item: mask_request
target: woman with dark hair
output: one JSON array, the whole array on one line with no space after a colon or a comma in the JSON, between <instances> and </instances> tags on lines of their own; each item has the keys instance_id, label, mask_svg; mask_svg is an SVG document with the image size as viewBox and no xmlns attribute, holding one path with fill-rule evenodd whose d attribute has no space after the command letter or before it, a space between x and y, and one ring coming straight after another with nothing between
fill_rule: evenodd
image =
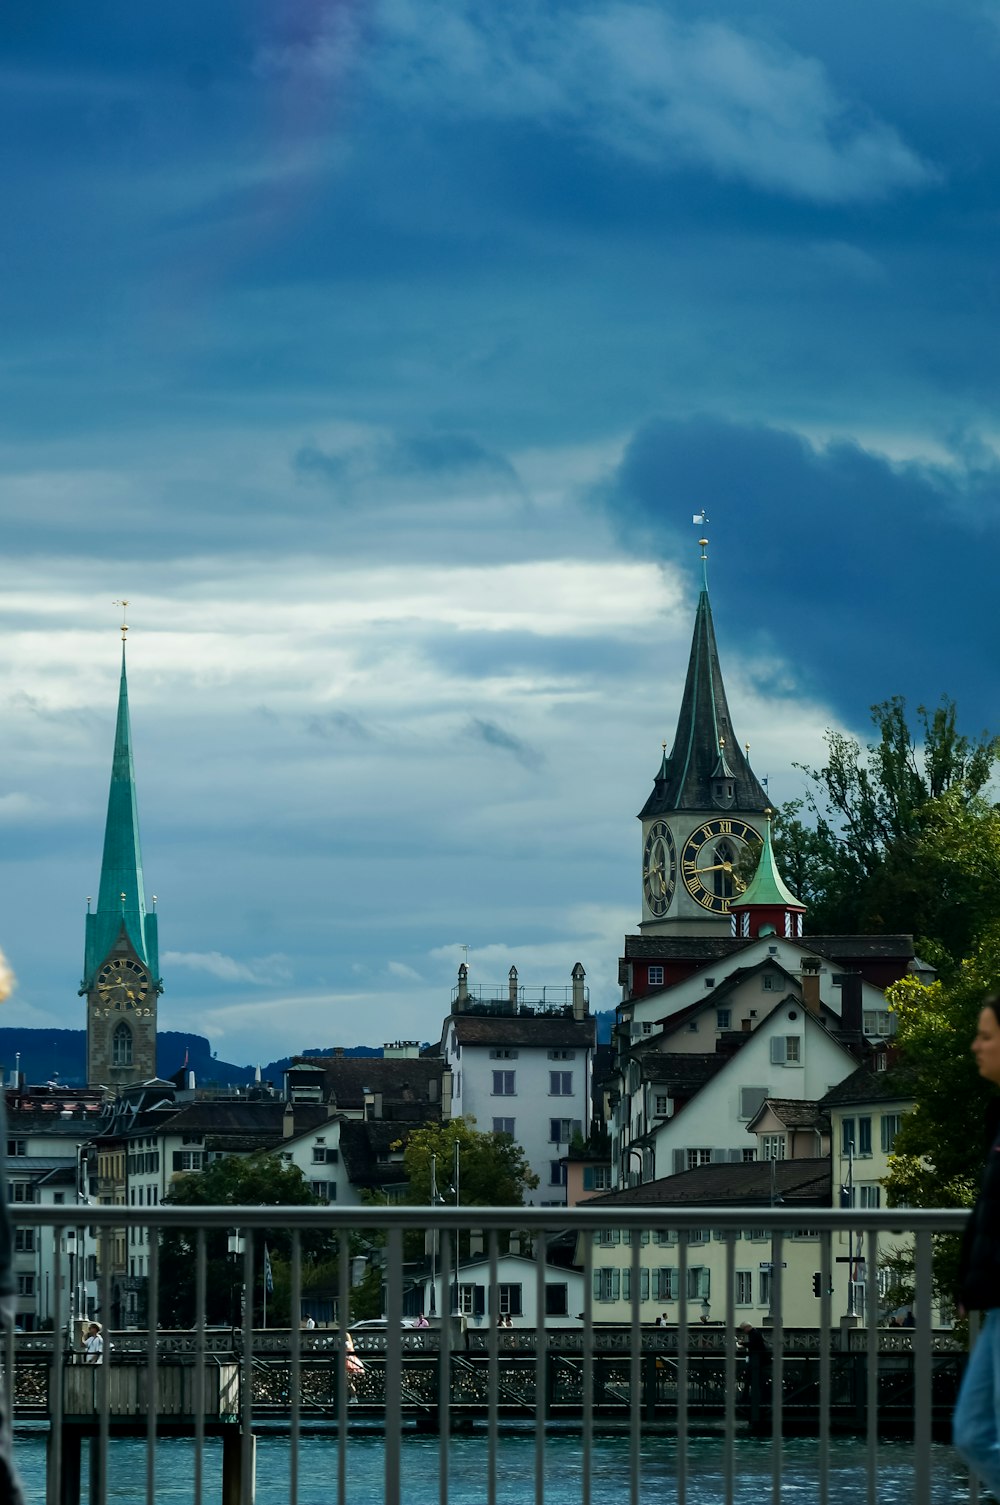
<instances>
[{"instance_id":1,"label":"woman with dark hair","mask_svg":"<svg viewBox=\"0 0 1000 1505\"><path fill-rule=\"evenodd\" d=\"M960 1314L979 1309L985 1314L979 1337L968 1363L956 1406L953 1425L954 1445L968 1465L1000 1499L1000 1096L989 1105L986 1118L990 1147L979 1195L972 1210L963 1240L958 1291ZM1000 995L990 994L983 1000L976 1034L971 1047L980 1076L1000 1087Z\"/></svg>"}]
</instances>

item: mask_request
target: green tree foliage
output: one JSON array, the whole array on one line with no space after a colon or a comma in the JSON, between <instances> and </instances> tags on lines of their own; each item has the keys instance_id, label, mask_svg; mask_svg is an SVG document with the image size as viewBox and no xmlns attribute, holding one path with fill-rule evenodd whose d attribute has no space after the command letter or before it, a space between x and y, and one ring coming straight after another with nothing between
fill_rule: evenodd
<instances>
[{"instance_id":1,"label":"green tree foliage","mask_svg":"<svg viewBox=\"0 0 1000 1505\"><path fill-rule=\"evenodd\" d=\"M980 1180L985 1151L984 1120L986 1106L996 1090L979 1076L970 1049L984 995L996 989L1000 978L1000 923L997 919L986 930L973 955L961 964L954 980L924 985L909 977L887 989L887 998L897 1017L897 1039L911 1076L916 1108L904 1120L894 1148L887 1185L891 1201L919 1206L968 1205L973 1199Z\"/></svg>"},{"instance_id":2,"label":"green tree foliage","mask_svg":"<svg viewBox=\"0 0 1000 1505\"><path fill-rule=\"evenodd\" d=\"M288 1165L276 1154L259 1154L248 1157L230 1156L212 1162L203 1172L185 1175L175 1183L165 1203L182 1206L271 1206L320 1205L297 1167ZM162 1325L191 1328L196 1319L196 1234L187 1230L167 1233L161 1237L160 1286ZM255 1321L263 1306L263 1245L267 1243L275 1290L268 1295L268 1323L287 1326L289 1318L289 1264L293 1237L278 1217L273 1228L255 1231L254 1289L246 1294L254 1303ZM207 1287L206 1322L214 1326L238 1322L244 1267L227 1252L227 1229L206 1232ZM302 1232L303 1285L308 1285L310 1269L332 1259L330 1239L320 1232Z\"/></svg>"},{"instance_id":3,"label":"green tree foliage","mask_svg":"<svg viewBox=\"0 0 1000 1505\"><path fill-rule=\"evenodd\" d=\"M538 1177L532 1172L520 1145L510 1135L479 1132L472 1119L460 1118L444 1123L433 1123L410 1133L404 1149L404 1163L409 1183L406 1201L411 1205L433 1205L435 1183L438 1205L487 1206L523 1206L526 1192L538 1186ZM405 1246L409 1258L430 1252L432 1235L407 1235ZM462 1233L459 1240L459 1256L467 1258L470 1248L470 1233ZM456 1145L459 1153L459 1186L457 1199L454 1177ZM432 1176L432 1162L437 1174Z\"/></svg>"},{"instance_id":4,"label":"green tree foliage","mask_svg":"<svg viewBox=\"0 0 1000 1505\"><path fill-rule=\"evenodd\" d=\"M958 732L955 704L945 699L933 713L918 707L919 738L909 729L904 699L895 697L872 708L876 738L864 748L855 738L833 731L827 733L828 759L821 769L804 768L810 783L805 799L785 806L775 827L775 850L786 881L808 906L811 933L913 933L923 954L949 975L972 950L984 928L1000 910L1000 814L986 794L1000 754L1000 738L983 733L976 741Z\"/></svg>"},{"instance_id":5,"label":"green tree foliage","mask_svg":"<svg viewBox=\"0 0 1000 1505\"><path fill-rule=\"evenodd\" d=\"M411 1132L405 1146L403 1158L409 1184L407 1200L411 1205L430 1205L432 1198L431 1157L436 1157L438 1199L445 1203L455 1203L453 1176L456 1144L459 1150L460 1183L459 1190L461 1204L467 1206L523 1206L526 1191L538 1186L538 1178L532 1172L521 1147L508 1135L479 1132L471 1120L460 1118L444 1123L435 1123Z\"/></svg>"}]
</instances>

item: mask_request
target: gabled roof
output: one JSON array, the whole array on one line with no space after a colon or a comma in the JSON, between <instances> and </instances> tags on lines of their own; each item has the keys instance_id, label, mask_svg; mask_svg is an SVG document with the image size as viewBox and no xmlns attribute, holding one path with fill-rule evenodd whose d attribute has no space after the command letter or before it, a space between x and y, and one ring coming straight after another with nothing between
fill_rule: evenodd
<instances>
[{"instance_id":1,"label":"gabled roof","mask_svg":"<svg viewBox=\"0 0 1000 1505\"><path fill-rule=\"evenodd\" d=\"M830 1206L831 1202L831 1159L826 1158L712 1164L587 1200L588 1208L632 1205L656 1207L679 1206L727 1206L766 1207L772 1205L772 1189L782 1205Z\"/></svg>"},{"instance_id":2,"label":"gabled roof","mask_svg":"<svg viewBox=\"0 0 1000 1505\"><path fill-rule=\"evenodd\" d=\"M806 1100L767 1098L747 1125L747 1131L752 1133L758 1121L768 1110L787 1128L793 1130L820 1129L829 1130L829 1119L820 1108L818 1102Z\"/></svg>"},{"instance_id":3,"label":"gabled roof","mask_svg":"<svg viewBox=\"0 0 1000 1505\"><path fill-rule=\"evenodd\" d=\"M498 1046L532 1048L574 1048L585 1050L595 1045L595 1019L589 1015L584 1021L556 1015L477 1015L457 1013L451 1015L445 1026L453 1025L459 1042L463 1046Z\"/></svg>"},{"instance_id":4,"label":"gabled roof","mask_svg":"<svg viewBox=\"0 0 1000 1505\"><path fill-rule=\"evenodd\" d=\"M711 811L714 807L712 784L722 759L734 785L732 808L741 811L763 811L770 803L740 746L733 728L721 671L707 586L699 594L688 667L672 751L664 756L651 793L639 816L645 820L674 810Z\"/></svg>"},{"instance_id":5,"label":"gabled roof","mask_svg":"<svg viewBox=\"0 0 1000 1505\"><path fill-rule=\"evenodd\" d=\"M875 1072L868 1065L863 1065L824 1095L818 1106L825 1109L850 1105L879 1102L903 1102L912 1101L914 1096L914 1084L912 1075L905 1066L897 1066L890 1070Z\"/></svg>"}]
</instances>

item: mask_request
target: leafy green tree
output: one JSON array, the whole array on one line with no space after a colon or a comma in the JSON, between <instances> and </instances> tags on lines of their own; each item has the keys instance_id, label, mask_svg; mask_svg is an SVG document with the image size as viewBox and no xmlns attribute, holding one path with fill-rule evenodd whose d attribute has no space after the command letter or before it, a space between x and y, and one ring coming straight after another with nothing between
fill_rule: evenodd
<instances>
[{"instance_id":1,"label":"leafy green tree","mask_svg":"<svg viewBox=\"0 0 1000 1505\"><path fill-rule=\"evenodd\" d=\"M455 1201L453 1178L456 1145L459 1152L459 1192L461 1205L492 1206L523 1206L526 1191L538 1186L538 1178L531 1170L520 1145L508 1135L479 1132L470 1119L458 1118L445 1123L434 1123L410 1133L405 1145L403 1159L409 1183L407 1201L412 1205L430 1205L432 1198L432 1157L436 1157L436 1174L439 1199L447 1204Z\"/></svg>"},{"instance_id":2,"label":"leafy green tree","mask_svg":"<svg viewBox=\"0 0 1000 1505\"><path fill-rule=\"evenodd\" d=\"M1000 909L1000 815L986 793L1000 754L1000 738L984 733L975 741L958 731L955 704L945 699L933 713L918 707L919 739L911 731L901 696L872 707L876 738L864 748L855 738L833 731L827 733L828 759L821 769L804 768L810 783L805 799L786 805L775 825L775 851L787 882L808 906L811 933L913 932L924 955L949 975L971 951L983 929Z\"/></svg>"},{"instance_id":3,"label":"leafy green tree","mask_svg":"<svg viewBox=\"0 0 1000 1505\"><path fill-rule=\"evenodd\" d=\"M229 1156L212 1162L204 1171L183 1176L163 1201L178 1206L269 1206L320 1205L297 1167L285 1164L277 1154L257 1154L249 1157ZM166 1326L191 1327L196 1319L196 1234L191 1230L164 1233L161 1239L160 1279L161 1321ZM228 1253L226 1229L206 1232L207 1287L206 1292L206 1322L215 1326L238 1322L243 1273L242 1260L237 1261ZM276 1325L287 1325L289 1318L289 1281L286 1270L291 1256L292 1234L277 1218L273 1228L255 1231L256 1272L253 1292L246 1293L256 1310L263 1307L263 1245L267 1244L275 1290L268 1297L268 1320ZM302 1260L305 1268L331 1258L331 1241L322 1232L301 1233Z\"/></svg>"},{"instance_id":4,"label":"leafy green tree","mask_svg":"<svg viewBox=\"0 0 1000 1505\"><path fill-rule=\"evenodd\" d=\"M996 1090L979 1076L970 1049L984 995L996 989L1000 975L1000 920L986 930L973 955L961 964L954 981L925 984L906 977L886 991L888 1000L897 1017L897 1040L907 1065L916 1107L905 1119L895 1143L886 1185L892 1202L918 1206L969 1205L980 1182L984 1153L984 1112Z\"/></svg>"}]
</instances>

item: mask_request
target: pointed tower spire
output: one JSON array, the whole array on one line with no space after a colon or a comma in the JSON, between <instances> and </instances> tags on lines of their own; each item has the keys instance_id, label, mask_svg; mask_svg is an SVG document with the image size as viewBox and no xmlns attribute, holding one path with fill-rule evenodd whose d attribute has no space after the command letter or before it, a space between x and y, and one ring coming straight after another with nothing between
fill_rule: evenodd
<instances>
[{"instance_id":1,"label":"pointed tower spire","mask_svg":"<svg viewBox=\"0 0 1000 1505\"><path fill-rule=\"evenodd\" d=\"M119 602L123 609L121 677L100 883L96 910L86 914L84 977L79 992L87 998L87 1085L114 1088L156 1077L157 999L160 992L156 911L146 913L129 714L125 653L127 626L123 616L127 602Z\"/></svg>"},{"instance_id":2,"label":"pointed tower spire","mask_svg":"<svg viewBox=\"0 0 1000 1505\"><path fill-rule=\"evenodd\" d=\"M730 901L730 911L733 935L748 937L775 934L795 938L801 937L806 906L786 885L779 872L772 845L772 812L768 809L763 845L756 872L744 892Z\"/></svg>"},{"instance_id":3,"label":"pointed tower spire","mask_svg":"<svg viewBox=\"0 0 1000 1505\"><path fill-rule=\"evenodd\" d=\"M125 638L128 628L122 623L122 655L117 717L100 880L96 911L87 913L83 992L92 988L97 970L122 936L157 984L159 976L156 914L146 912L128 700Z\"/></svg>"},{"instance_id":4,"label":"pointed tower spire","mask_svg":"<svg viewBox=\"0 0 1000 1505\"><path fill-rule=\"evenodd\" d=\"M713 809L732 809L749 813L763 812L770 803L734 733L722 675L707 585L707 538L700 542L703 579L697 607L687 675L671 754L664 757L649 798L639 816L645 820L677 811L709 811Z\"/></svg>"}]
</instances>

